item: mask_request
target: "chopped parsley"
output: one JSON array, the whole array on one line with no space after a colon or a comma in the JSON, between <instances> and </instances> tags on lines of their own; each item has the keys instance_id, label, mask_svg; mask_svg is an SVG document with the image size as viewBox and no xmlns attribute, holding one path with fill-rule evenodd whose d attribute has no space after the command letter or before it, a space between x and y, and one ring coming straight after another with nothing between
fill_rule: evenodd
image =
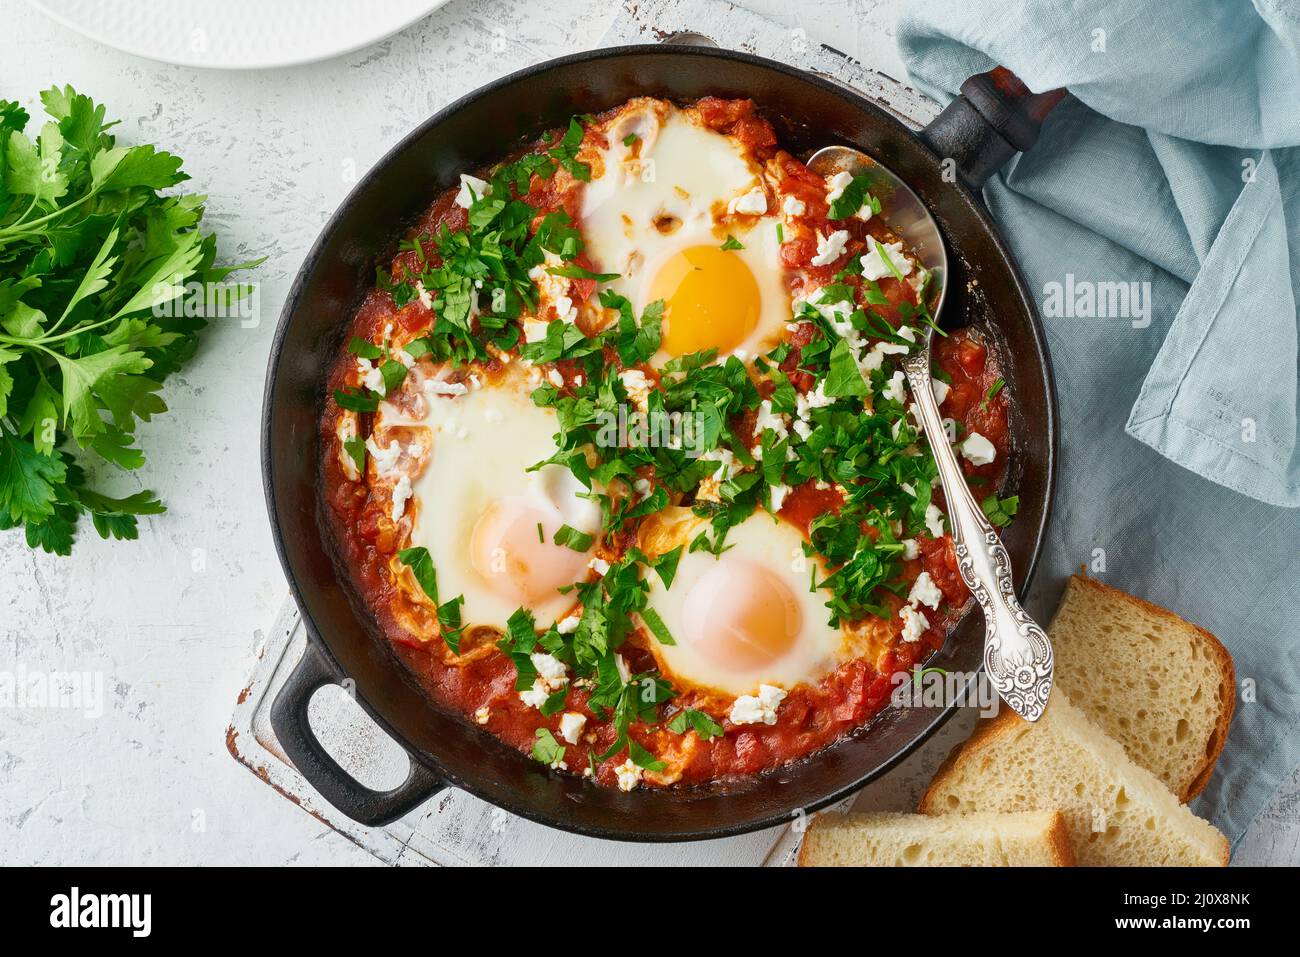
<instances>
[{"instance_id":1,"label":"chopped parsley","mask_svg":"<svg viewBox=\"0 0 1300 957\"><path fill-rule=\"evenodd\" d=\"M557 741L551 731L545 728L537 728L535 735L535 740L532 750L532 757L540 763L549 766L557 765L564 760L565 752L564 745Z\"/></svg>"},{"instance_id":2,"label":"chopped parsley","mask_svg":"<svg viewBox=\"0 0 1300 957\"><path fill-rule=\"evenodd\" d=\"M666 723L667 730L677 734L684 734L689 730L694 730L701 739L708 741L723 735L724 731L723 726L708 714L699 710L688 708L683 708Z\"/></svg>"},{"instance_id":3,"label":"chopped parsley","mask_svg":"<svg viewBox=\"0 0 1300 957\"><path fill-rule=\"evenodd\" d=\"M1005 387L1005 380L1000 376L995 379L986 392L984 397L981 401L981 410L987 410L989 402Z\"/></svg>"},{"instance_id":4,"label":"chopped parsley","mask_svg":"<svg viewBox=\"0 0 1300 957\"><path fill-rule=\"evenodd\" d=\"M366 448L365 441L359 437L354 436L343 441L342 445L345 452L354 465L358 473L364 473L366 461Z\"/></svg>"},{"instance_id":5,"label":"chopped parsley","mask_svg":"<svg viewBox=\"0 0 1300 957\"><path fill-rule=\"evenodd\" d=\"M1004 527L1010 524L1018 509L1018 496L999 498L995 493L985 498L981 503L982 510L991 523L998 527Z\"/></svg>"},{"instance_id":6,"label":"chopped parsley","mask_svg":"<svg viewBox=\"0 0 1300 957\"><path fill-rule=\"evenodd\" d=\"M556 532L553 538L553 543L580 552L585 552L591 547L595 540L593 535L579 531L564 523Z\"/></svg>"},{"instance_id":7,"label":"chopped parsley","mask_svg":"<svg viewBox=\"0 0 1300 957\"><path fill-rule=\"evenodd\" d=\"M839 197L830 203L828 217L832 220L844 219L854 215L865 205L875 214L880 214L882 207L880 201L870 193L870 175L860 174L855 176Z\"/></svg>"}]
</instances>

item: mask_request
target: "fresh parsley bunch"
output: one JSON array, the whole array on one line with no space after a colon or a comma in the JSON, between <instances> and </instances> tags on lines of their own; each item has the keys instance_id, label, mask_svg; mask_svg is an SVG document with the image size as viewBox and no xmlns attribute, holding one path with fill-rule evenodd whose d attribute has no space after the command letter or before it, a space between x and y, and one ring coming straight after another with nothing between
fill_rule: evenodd
<instances>
[{"instance_id":1,"label":"fresh parsley bunch","mask_svg":"<svg viewBox=\"0 0 1300 957\"><path fill-rule=\"evenodd\" d=\"M193 355L205 319L177 307L188 283L219 283L237 267L215 268L215 238L198 231L205 197L193 194L163 196L158 192L185 181L180 158L147 145L117 147L103 108L69 86L40 94L48 119L31 138L24 132L30 116L17 102L0 100L0 530L24 526L28 545L63 555L70 554L77 522L85 513L103 538L136 539L138 515L162 513L164 507L149 490L118 499L92 489L86 469L102 460L124 469L138 469L145 453L135 445L135 425L167 410L158 393L166 377ZM236 285L222 290L227 306L252 287Z\"/></svg>"}]
</instances>

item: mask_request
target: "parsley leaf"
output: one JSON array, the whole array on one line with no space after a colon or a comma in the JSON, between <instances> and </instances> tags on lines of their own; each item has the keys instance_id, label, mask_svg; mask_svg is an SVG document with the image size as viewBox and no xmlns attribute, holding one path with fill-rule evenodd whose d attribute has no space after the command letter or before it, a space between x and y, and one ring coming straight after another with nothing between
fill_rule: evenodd
<instances>
[{"instance_id":1,"label":"parsley leaf","mask_svg":"<svg viewBox=\"0 0 1300 957\"><path fill-rule=\"evenodd\" d=\"M675 715L666 725L668 730L678 734L683 734L690 730L694 730L701 739L708 741L720 736L724 733L723 726L708 714L699 710L688 708L684 708Z\"/></svg>"},{"instance_id":2,"label":"parsley leaf","mask_svg":"<svg viewBox=\"0 0 1300 957\"><path fill-rule=\"evenodd\" d=\"M850 343L844 339L839 339L831 350L828 374L825 381L824 395L836 397L854 397L865 396L870 393L870 388L865 380L852 351Z\"/></svg>"},{"instance_id":3,"label":"parsley leaf","mask_svg":"<svg viewBox=\"0 0 1300 957\"><path fill-rule=\"evenodd\" d=\"M641 612L641 616L649 630L662 645L672 646L677 644L662 618L654 608L647 607Z\"/></svg>"},{"instance_id":4,"label":"parsley leaf","mask_svg":"<svg viewBox=\"0 0 1300 957\"><path fill-rule=\"evenodd\" d=\"M180 158L149 145L118 146L103 107L68 86L44 91L40 97L50 119L31 140L24 130L31 117L15 103L0 100L0 529L24 526L27 544L58 554L71 553L78 519L86 515L102 538L124 540L138 537L137 516L162 513L163 505L148 491L118 499L94 491L88 476L99 459L120 469L142 467L145 453L135 445L135 427L167 409L158 394L167 378L193 355L209 315L234 315L253 287L224 281L234 270L255 266L216 267L216 239L199 231L205 197L192 194L160 194L185 181Z\"/></svg>"},{"instance_id":5,"label":"parsley leaf","mask_svg":"<svg viewBox=\"0 0 1300 957\"><path fill-rule=\"evenodd\" d=\"M533 758L544 765L551 766L563 761L565 754L565 747L557 741L551 731L545 728L538 728L535 733L536 739L533 746L532 753Z\"/></svg>"},{"instance_id":6,"label":"parsley leaf","mask_svg":"<svg viewBox=\"0 0 1300 957\"><path fill-rule=\"evenodd\" d=\"M547 155L556 161L577 180L588 183L591 179L591 170L588 165L579 161L577 156L584 133L583 124L579 117L573 117L566 131L557 146L547 151Z\"/></svg>"},{"instance_id":7,"label":"parsley leaf","mask_svg":"<svg viewBox=\"0 0 1300 957\"><path fill-rule=\"evenodd\" d=\"M555 533L553 537L554 544L580 552L586 552L594 542L594 536L577 530L564 523Z\"/></svg>"}]
</instances>

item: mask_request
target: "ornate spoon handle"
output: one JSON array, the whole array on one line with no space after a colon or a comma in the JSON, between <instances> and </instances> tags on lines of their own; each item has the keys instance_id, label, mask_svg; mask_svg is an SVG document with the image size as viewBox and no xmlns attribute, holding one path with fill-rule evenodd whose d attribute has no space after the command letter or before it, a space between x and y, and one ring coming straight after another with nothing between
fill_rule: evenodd
<instances>
[{"instance_id":1,"label":"ornate spoon handle","mask_svg":"<svg viewBox=\"0 0 1300 957\"><path fill-rule=\"evenodd\" d=\"M970 492L953 449L946 440L942 420L930 384L931 353L928 342L902 362L936 461L948 508L959 572L983 610L986 626L984 661L986 672L1001 698L1024 719L1035 722L1042 714L1052 689L1054 660L1051 645L1044 631L1021 607L1016 597L1009 556L997 533Z\"/></svg>"}]
</instances>

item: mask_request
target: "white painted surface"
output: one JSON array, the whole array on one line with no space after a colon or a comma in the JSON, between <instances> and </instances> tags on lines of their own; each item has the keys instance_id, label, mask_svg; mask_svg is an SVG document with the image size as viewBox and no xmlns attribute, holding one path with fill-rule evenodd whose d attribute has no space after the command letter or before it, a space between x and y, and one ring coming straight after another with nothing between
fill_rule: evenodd
<instances>
[{"instance_id":1,"label":"white painted surface","mask_svg":"<svg viewBox=\"0 0 1300 957\"><path fill-rule=\"evenodd\" d=\"M0 668L101 673L105 708L98 718L58 709L0 709L0 863L375 863L369 855L281 798L227 756L224 737L232 703L286 591L267 530L258 471L258 429L264 363L275 317L303 253L352 183L398 137L448 101L498 76L538 60L594 46L614 17L614 5L598 0L455 0L428 19L375 47L326 63L275 72L221 73L158 64L96 45L16 0L0 0L0 90L39 113L38 92L48 85L70 83L108 105L123 142L154 142L184 157L193 188L210 195L207 224L220 231L226 261L268 255L260 271L262 322L254 329L222 324L211 329L194 363L164 391L172 412L140 430L149 463L138 475L112 477L117 490L151 487L171 506L167 515L143 520L140 542L108 546L86 528L70 560L31 553L16 533L0 533ZM788 3L748 0L745 5L891 72L901 71L889 31L891 0L837 0L799 5L801 26ZM1259 860L1296 859L1296 802L1293 788L1242 846Z\"/></svg>"}]
</instances>

